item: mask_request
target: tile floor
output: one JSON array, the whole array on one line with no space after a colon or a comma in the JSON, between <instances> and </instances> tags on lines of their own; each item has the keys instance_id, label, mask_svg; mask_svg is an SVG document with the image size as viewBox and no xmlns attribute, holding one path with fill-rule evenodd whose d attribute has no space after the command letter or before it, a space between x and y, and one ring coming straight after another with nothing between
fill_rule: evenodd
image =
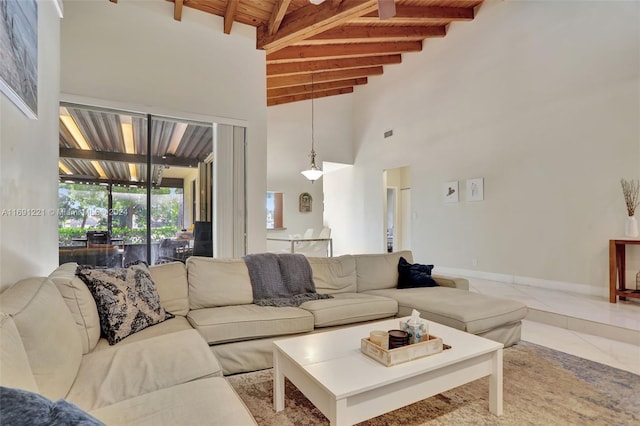
<instances>
[{"instance_id":1,"label":"tile floor","mask_svg":"<svg viewBox=\"0 0 640 426\"><path fill-rule=\"evenodd\" d=\"M529 308L529 313L523 322L522 339L531 342L608 365L640 375L640 299L621 301L612 305L607 299L571 293L473 278L469 278L470 290L478 293L513 299L526 303Z\"/></svg>"}]
</instances>

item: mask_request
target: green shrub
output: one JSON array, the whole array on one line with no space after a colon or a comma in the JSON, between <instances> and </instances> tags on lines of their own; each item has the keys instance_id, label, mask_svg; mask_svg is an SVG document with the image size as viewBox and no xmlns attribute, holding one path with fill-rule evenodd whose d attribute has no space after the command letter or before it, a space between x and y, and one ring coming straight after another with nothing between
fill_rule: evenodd
<instances>
[{"instance_id":1,"label":"green shrub","mask_svg":"<svg viewBox=\"0 0 640 426\"><path fill-rule=\"evenodd\" d=\"M125 244L140 244L146 242L146 229L131 229L126 227L122 228L113 227L111 232L112 238L122 238ZM59 228L59 246L69 246L74 245L73 237L84 237L88 231L93 229L79 228ZM158 242L166 238L174 238L179 230L178 226L165 226L151 229L151 238L152 242Z\"/></svg>"}]
</instances>

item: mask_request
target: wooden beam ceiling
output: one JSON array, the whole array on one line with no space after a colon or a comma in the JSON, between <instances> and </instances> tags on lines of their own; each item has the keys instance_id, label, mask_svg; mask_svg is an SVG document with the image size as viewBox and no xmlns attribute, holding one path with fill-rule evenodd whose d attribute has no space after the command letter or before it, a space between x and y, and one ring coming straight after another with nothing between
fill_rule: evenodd
<instances>
[{"instance_id":1,"label":"wooden beam ceiling","mask_svg":"<svg viewBox=\"0 0 640 426\"><path fill-rule=\"evenodd\" d=\"M390 55L361 57L353 58L331 59L285 62L267 63L267 76L285 75L302 74L327 70L336 70L368 67L381 65L400 64L402 60L401 54L394 54Z\"/></svg>"},{"instance_id":2,"label":"wooden beam ceiling","mask_svg":"<svg viewBox=\"0 0 640 426\"><path fill-rule=\"evenodd\" d=\"M300 94L313 94L316 92L320 93L327 90L341 88L350 87L358 85L367 84L368 81L366 77L362 77L358 78L333 81L322 83L306 84L270 89L267 92L267 98L276 98Z\"/></svg>"},{"instance_id":3,"label":"wooden beam ceiling","mask_svg":"<svg viewBox=\"0 0 640 426\"><path fill-rule=\"evenodd\" d=\"M277 0L277 2L273 9L267 28L267 34L270 36L274 35L280 28L280 26L288 8L291 0Z\"/></svg>"},{"instance_id":4,"label":"wooden beam ceiling","mask_svg":"<svg viewBox=\"0 0 640 426\"><path fill-rule=\"evenodd\" d=\"M312 83L312 79L315 84L332 81L343 80L379 75L383 74L383 66L375 66L377 67L358 68L354 69L325 71L311 74L300 74L285 76L268 77L267 82L268 90L275 88L295 86Z\"/></svg>"},{"instance_id":5,"label":"wooden beam ceiling","mask_svg":"<svg viewBox=\"0 0 640 426\"><path fill-rule=\"evenodd\" d=\"M235 18L236 12L238 6L239 0L229 0L225 11L224 18L224 34L231 34L231 28Z\"/></svg>"},{"instance_id":6,"label":"wooden beam ceiling","mask_svg":"<svg viewBox=\"0 0 640 426\"><path fill-rule=\"evenodd\" d=\"M174 7L174 19L178 21L182 21L182 12L183 8L184 0L175 0Z\"/></svg>"},{"instance_id":7,"label":"wooden beam ceiling","mask_svg":"<svg viewBox=\"0 0 640 426\"><path fill-rule=\"evenodd\" d=\"M473 8L456 7L410 6L396 5L396 13L394 17L390 18L390 22L396 23L401 22L420 22L425 23L445 21L466 21L474 19L474 12ZM377 10L375 11L354 19L352 23L359 23L365 21L371 23L375 23L379 22Z\"/></svg>"},{"instance_id":8,"label":"wooden beam ceiling","mask_svg":"<svg viewBox=\"0 0 640 426\"><path fill-rule=\"evenodd\" d=\"M302 61L314 58L327 58L325 59L338 58L376 56L387 54L393 54L409 52L418 52L422 50L422 41L405 41L403 42L389 42L367 43L341 44L332 44L321 46L291 46L267 55L267 59L268 63L277 63L277 61Z\"/></svg>"},{"instance_id":9,"label":"wooden beam ceiling","mask_svg":"<svg viewBox=\"0 0 640 426\"><path fill-rule=\"evenodd\" d=\"M318 6L309 3L285 16L279 29L275 34L269 35L266 26L259 26L257 47L268 52L274 52L287 46L343 24L355 18L377 10L377 0L345 0L336 5L332 2L325 2Z\"/></svg>"},{"instance_id":10,"label":"wooden beam ceiling","mask_svg":"<svg viewBox=\"0 0 640 426\"><path fill-rule=\"evenodd\" d=\"M308 98L311 94L306 92L286 93L279 89L298 87L308 84L292 78L305 74L314 73L314 78L330 79L316 82L338 85L322 91L314 92L314 96L321 97L345 92L347 82L352 83L351 88L366 83L366 75L381 75L383 66L402 63L402 54L421 51L423 42L431 38L446 37L450 22L461 22L473 20L483 0L395 0L396 14L389 19L381 20L378 15L378 0L325 0L321 5L313 5L307 0L165 0L174 3L174 19L181 21L184 6L223 17L223 30L226 35L231 33L234 21L256 27L256 47L266 51L266 69L268 105L274 105ZM275 99L274 92L283 94Z\"/></svg>"},{"instance_id":11,"label":"wooden beam ceiling","mask_svg":"<svg viewBox=\"0 0 640 426\"><path fill-rule=\"evenodd\" d=\"M364 25L349 25L329 30L304 40L298 44L313 45L324 44L334 42L366 42L389 41L418 40L424 40L425 38L442 37L446 35L446 26L400 26L396 27L384 26L373 27Z\"/></svg>"},{"instance_id":12,"label":"wooden beam ceiling","mask_svg":"<svg viewBox=\"0 0 640 426\"><path fill-rule=\"evenodd\" d=\"M299 95L295 95L286 97L276 98L271 98L267 99L267 106L272 106L304 100L308 100L312 99L310 94L303 94ZM317 93L314 94L313 98L320 98L345 94L353 93L354 90L352 86L348 88L330 90Z\"/></svg>"}]
</instances>

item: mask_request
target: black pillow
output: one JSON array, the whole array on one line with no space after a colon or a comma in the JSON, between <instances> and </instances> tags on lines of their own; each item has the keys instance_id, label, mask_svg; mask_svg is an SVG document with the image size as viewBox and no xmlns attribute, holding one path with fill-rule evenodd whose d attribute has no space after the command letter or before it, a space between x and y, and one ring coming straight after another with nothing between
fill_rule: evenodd
<instances>
[{"instance_id":1,"label":"black pillow","mask_svg":"<svg viewBox=\"0 0 640 426\"><path fill-rule=\"evenodd\" d=\"M431 276L431 272L434 266L435 265L412 264L406 261L405 257L400 257L398 267L399 277L397 287L399 289L422 287L434 287L438 285Z\"/></svg>"}]
</instances>

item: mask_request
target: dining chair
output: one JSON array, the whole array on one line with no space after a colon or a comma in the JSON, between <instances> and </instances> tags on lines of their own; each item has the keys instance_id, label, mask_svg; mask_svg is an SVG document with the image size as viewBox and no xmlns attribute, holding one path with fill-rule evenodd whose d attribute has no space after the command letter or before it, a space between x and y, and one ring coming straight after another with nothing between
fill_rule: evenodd
<instances>
[{"instance_id":1,"label":"dining chair","mask_svg":"<svg viewBox=\"0 0 640 426\"><path fill-rule=\"evenodd\" d=\"M167 239L162 240L159 245L155 264L167 263L172 262L179 261L184 263L189 252L188 250L189 246L189 240L184 239L182 240Z\"/></svg>"},{"instance_id":2,"label":"dining chair","mask_svg":"<svg viewBox=\"0 0 640 426\"><path fill-rule=\"evenodd\" d=\"M310 247L311 242L302 241L295 244L295 252L299 252L300 250L304 250ZM304 233L301 238L302 240L310 238L314 237L313 236L314 229L312 228L308 228Z\"/></svg>"},{"instance_id":3,"label":"dining chair","mask_svg":"<svg viewBox=\"0 0 640 426\"><path fill-rule=\"evenodd\" d=\"M213 235L212 222L196 221L194 225L194 242L193 255L198 256L213 257L213 240L212 242Z\"/></svg>"},{"instance_id":4,"label":"dining chair","mask_svg":"<svg viewBox=\"0 0 640 426\"><path fill-rule=\"evenodd\" d=\"M309 257L328 257L328 252L329 240L324 241L313 241L308 243L307 242L308 246L301 249L296 245L296 251ZM328 227L324 227L316 238L322 239L326 239L330 238L331 234L331 229Z\"/></svg>"},{"instance_id":5,"label":"dining chair","mask_svg":"<svg viewBox=\"0 0 640 426\"><path fill-rule=\"evenodd\" d=\"M87 243L87 247L91 247L97 245L111 245L111 237L109 231L87 231L86 233Z\"/></svg>"}]
</instances>

